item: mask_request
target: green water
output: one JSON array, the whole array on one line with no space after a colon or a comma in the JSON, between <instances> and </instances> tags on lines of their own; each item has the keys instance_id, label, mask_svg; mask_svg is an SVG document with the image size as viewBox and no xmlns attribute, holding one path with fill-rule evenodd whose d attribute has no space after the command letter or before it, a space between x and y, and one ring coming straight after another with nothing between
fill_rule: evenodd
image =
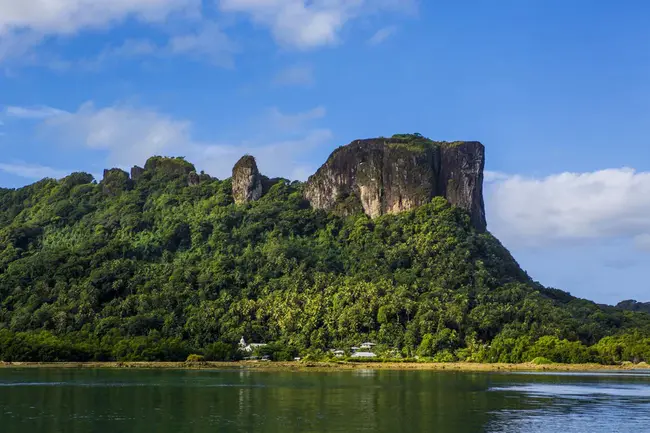
<instances>
[{"instance_id":1,"label":"green water","mask_svg":"<svg viewBox=\"0 0 650 433\"><path fill-rule=\"evenodd\" d=\"M2 369L0 373L0 432L55 433L91 432L96 433L145 432L167 433L266 432L472 432L650 432L650 373L617 373L609 375L582 374L504 374L407 371L355 371L320 373L258 372L241 370L195 371L20 369Z\"/></svg>"}]
</instances>

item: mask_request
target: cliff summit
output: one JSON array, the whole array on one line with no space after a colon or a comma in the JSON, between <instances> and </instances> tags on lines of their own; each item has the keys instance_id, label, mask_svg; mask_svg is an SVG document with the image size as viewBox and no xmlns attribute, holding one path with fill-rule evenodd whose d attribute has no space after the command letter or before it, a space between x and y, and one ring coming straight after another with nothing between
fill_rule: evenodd
<instances>
[{"instance_id":1,"label":"cliff summit","mask_svg":"<svg viewBox=\"0 0 650 433\"><path fill-rule=\"evenodd\" d=\"M445 197L450 203L469 212L473 224L478 231L486 231L486 223L482 188L485 159L484 145L477 141L445 142L435 142L416 134L406 134L385 138L357 140L334 151L324 165L306 182L304 195L314 208L353 214L360 206L367 215L373 218L386 214L392 214L412 209L427 203L435 196Z\"/></svg>"}]
</instances>

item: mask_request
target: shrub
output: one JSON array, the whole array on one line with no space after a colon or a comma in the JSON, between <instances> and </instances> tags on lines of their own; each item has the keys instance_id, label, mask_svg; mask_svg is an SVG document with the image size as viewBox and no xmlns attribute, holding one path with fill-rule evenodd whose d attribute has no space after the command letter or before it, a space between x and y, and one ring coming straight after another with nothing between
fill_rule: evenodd
<instances>
[{"instance_id":1,"label":"shrub","mask_svg":"<svg viewBox=\"0 0 650 433\"><path fill-rule=\"evenodd\" d=\"M242 359L242 353L233 345L223 342L216 342L207 346L204 351L205 359L209 361L236 361Z\"/></svg>"},{"instance_id":2,"label":"shrub","mask_svg":"<svg viewBox=\"0 0 650 433\"><path fill-rule=\"evenodd\" d=\"M187 358L186 362L189 363L201 363L205 362L205 357L202 355L194 354L190 354Z\"/></svg>"},{"instance_id":3,"label":"shrub","mask_svg":"<svg viewBox=\"0 0 650 433\"><path fill-rule=\"evenodd\" d=\"M433 358L433 362L439 362L444 363L453 362L457 361L457 358L448 350L444 350L442 351L437 353Z\"/></svg>"}]
</instances>

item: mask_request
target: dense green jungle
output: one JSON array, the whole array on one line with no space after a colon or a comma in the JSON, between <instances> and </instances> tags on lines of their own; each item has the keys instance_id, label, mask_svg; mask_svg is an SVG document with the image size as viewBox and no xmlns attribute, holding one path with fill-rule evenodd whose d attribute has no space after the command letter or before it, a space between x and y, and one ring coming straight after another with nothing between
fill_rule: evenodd
<instances>
[{"instance_id":1,"label":"dense green jungle","mask_svg":"<svg viewBox=\"0 0 650 433\"><path fill-rule=\"evenodd\" d=\"M372 340L381 359L492 362L527 362L538 359L564 363L650 361L650 314L597 304L533 281L505 248L490 232L480 233L473 227L468 214L441 197L410 211L371 219L361 212L346 216L313 209L303 197L304 183L265 178L263 196L255 202L234 204L231 179L220 180L196 171L184 158L153 157L136 181L120 170L111 170L100 183L87 173L74 173L60 180L45 179L20 189L0 189L0 361L183 361L193 353L209 360L237 360L244 355L236 348L240 339L269 344L261 350L276 361L296 358L329 359L331 348L346 348Z\"/></svg>"}]
</instances>

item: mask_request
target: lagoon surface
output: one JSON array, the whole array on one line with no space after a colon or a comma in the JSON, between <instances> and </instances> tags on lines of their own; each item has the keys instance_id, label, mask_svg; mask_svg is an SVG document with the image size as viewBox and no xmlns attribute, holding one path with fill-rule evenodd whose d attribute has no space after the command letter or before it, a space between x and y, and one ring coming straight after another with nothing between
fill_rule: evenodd
<instances>
[{"instance_id":1,"label":"lagoon surface","mask_svg":"<svg viewBox=\"0 0 650 433\"><path fill-rule=\"evenodd\" d=\"M44 369L0 369L0 429L2 433L25 432L161 433L284 432L500 432L578 432L583 433L650 432L650 372L584 373L486 373L426 371L382 371L368 370L294 373L285 371L213 370L178 371L174 370L114 370Z\"/></svg>"}]
</instances>

